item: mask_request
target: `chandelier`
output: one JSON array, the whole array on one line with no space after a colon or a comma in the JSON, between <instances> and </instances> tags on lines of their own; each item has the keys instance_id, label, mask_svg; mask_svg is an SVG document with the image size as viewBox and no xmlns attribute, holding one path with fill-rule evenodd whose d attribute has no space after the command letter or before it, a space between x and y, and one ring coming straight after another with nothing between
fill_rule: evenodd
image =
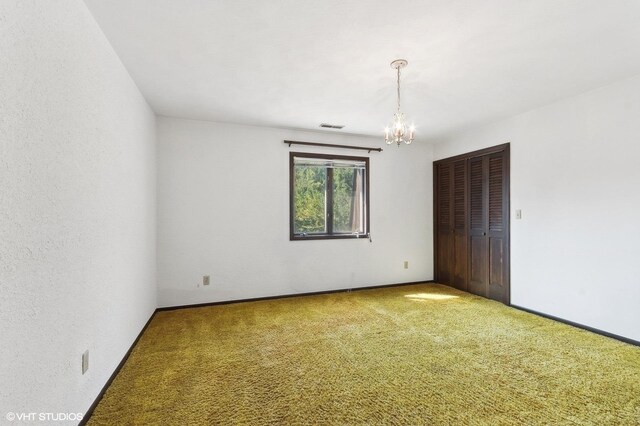
<instances>
[{"instance_id":1,"label":"chandelier","mask_svg":"<svg viewBox=\"0 0 640 426\"><path fill-rule=\"evenodd\" d=\"M410 144L413 142L415 134L415 126L413 125L407 126L404 115L400 110L400 77L401 69L407 66L408 62L403 59L397 59L391 62L391 67L397 70L397 112L394 114L393 125L385 127L385 142L390 145L395 142L399 147L401 143Z\"/></svg>"}]
</instances>

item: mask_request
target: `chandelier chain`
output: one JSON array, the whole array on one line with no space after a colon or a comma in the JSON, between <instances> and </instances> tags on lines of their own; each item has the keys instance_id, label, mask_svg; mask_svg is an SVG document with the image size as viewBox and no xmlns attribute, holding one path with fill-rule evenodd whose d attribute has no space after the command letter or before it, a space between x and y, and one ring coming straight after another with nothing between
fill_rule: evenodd
<instances>
[{"instance_id":1,"label":"chandelier chain","mask_svg":"<svg viewBox=\"0 0 640 426\"><path fill-rule=\"evenodd\" d=\"M399 113L400 111L400 101L401 103L400 96L400 79L401 67L398 67L397 70L397 109Z\"/></svg>"}]
</instances>

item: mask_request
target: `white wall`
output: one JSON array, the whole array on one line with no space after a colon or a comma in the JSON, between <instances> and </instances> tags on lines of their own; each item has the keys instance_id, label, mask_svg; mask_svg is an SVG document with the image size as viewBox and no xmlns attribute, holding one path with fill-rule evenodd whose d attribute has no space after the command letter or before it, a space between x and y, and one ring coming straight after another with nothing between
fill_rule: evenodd
<instances>
[{"instance_id":1,"label":"white wall","mask_svg":"<svg viewBox=\"0 0 640 426\"><path fill-rule=\"evenodd\" d=\"M412 146L387 147L381 139L215 123L158 117L159 158L158 175L158 260L159 306L169 306L405 282L432 279L432 204L431 145L417 141ZM289 150L294 151L325 152L370 156L370 194L372 243L365 239L351 240L289 241ZM384 146L383 153L294 146L290 149L282 143L284 139L379 147ZM200 285L204 274L211 274L211 286ZM403 260L409 260L409 269L403 269Z\"/></svg>"},{"instance_id":2,"label":"white wall","mask_svg":"<svg viewBox=\"0 0 640 426\"><path fill-rule=\"evenodd\" d=\"M434 154L437 159L511 141L512 303L640 341L640 219L640 76L552 104L491 125L468 130L435 145ZM515 220L514 209L522 209L522 220Z\"/></svg>"},{"instance_id":3,"label":"white wall","mask_svg":"<svg viewBox=\"0 0 640 426\"><path fill-rule=\"evenodd\" d=\"M4 0L0 12L0 420L4 423L7 412L83 412L89 407L153 311L156 305L155 268L155 117L83 3L75 0L55 1ZM90 349L90 370L81 375L81 353Z\"/></svg>"}]
</instances>

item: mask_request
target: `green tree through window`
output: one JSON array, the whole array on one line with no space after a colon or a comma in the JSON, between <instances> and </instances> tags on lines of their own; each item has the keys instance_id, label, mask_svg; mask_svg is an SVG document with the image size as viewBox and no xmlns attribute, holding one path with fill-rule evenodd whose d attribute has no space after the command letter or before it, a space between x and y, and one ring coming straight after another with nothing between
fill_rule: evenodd
<instances>
[{"instance_id":1,"label":"green tree through window","mask_svg":"<svg viewBox=\"0 0 640 426\"><path fill-rule=\"evenodd\" d=\"M322 233L326 232L326 225L325 221L326 213L326 202L325 198L326 188L326 180L327 174L325 169L317 167L307 167L301 166L295 168L295 228L297 233Z\"/></svg>"},{"instance_id":2,"label":"green tree through window","mask_svg":"<svg viewBox=\"0 0 640 426\"><path fill-rule=\"evenodd\" d=\"M358 238L368 233L368 157L331 156L315 154L291 153L291 239L346 238Z\"/></svg>"}]
</instances>

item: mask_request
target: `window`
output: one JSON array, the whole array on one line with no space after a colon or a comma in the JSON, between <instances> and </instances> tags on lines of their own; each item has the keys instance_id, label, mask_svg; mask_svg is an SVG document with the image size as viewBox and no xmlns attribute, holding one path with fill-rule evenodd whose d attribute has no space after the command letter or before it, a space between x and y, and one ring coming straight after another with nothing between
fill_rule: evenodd
<instances>
[{"instance_id":1,"label":"window","mask_svg":"<svg viewBox=\"0 0 640 426\"><path fill-rule=\"evenodd\" d=\"M369 234L369 158L290 152L290 240L349 238L359 238Z\"/></svg>"}]
</instances>

